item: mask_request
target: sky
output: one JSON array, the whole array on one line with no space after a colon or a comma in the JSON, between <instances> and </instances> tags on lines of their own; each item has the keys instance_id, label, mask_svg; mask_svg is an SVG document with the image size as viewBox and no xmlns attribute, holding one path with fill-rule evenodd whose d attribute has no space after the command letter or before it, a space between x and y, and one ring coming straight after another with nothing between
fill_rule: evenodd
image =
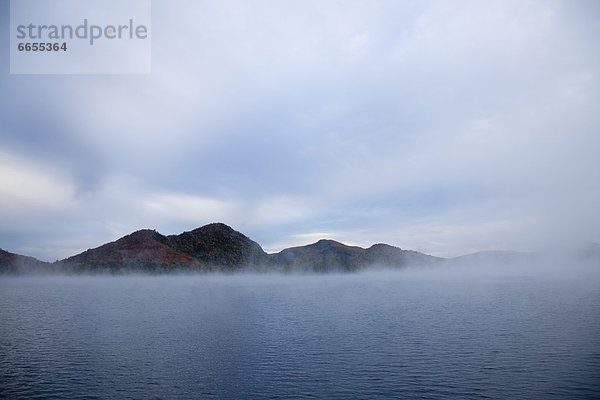
<instances>
[{"instance_id":1,"label":"sky","mask_svg":"<svg viewBox=\"0 0 600 400\"><path fill-rule=\"evenodd\" d=\"M9 75L9 1L2 0L0 12L2 64L0 74L0 248L50 261L64 258L146 227L174 235L213 222L224 222L258 242L269 253L327 238L362 247L381 242L438 256L455 256L483 250L533 250L600 240L600 2L576 0L552 1L374 1L152 0L152 73L137 75Z\"/></svg>"}]
</instances>

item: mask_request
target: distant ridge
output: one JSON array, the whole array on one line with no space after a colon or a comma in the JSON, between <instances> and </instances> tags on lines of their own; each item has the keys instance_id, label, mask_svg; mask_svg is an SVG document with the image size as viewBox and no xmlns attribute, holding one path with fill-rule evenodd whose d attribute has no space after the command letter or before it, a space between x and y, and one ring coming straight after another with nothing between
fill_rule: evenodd
<instances>
[{"instance_id":1,"label":"distant ridge","mask_svg":"<svg viewBox=\"0 0 600 400\"><path fill-rule=\"evenodd\" d=\"M339 271L354 271L370 267L401 267L409 265L416 265L434 264L442 259L412 251L408 251L392 246L384 244L377 244L365 249L359 247L346 245L337 241L322 239L315 243L303 246L289 248L271 256L271 261L276 265L288 270L304 270L320 272Z\"/></svg>"},{"instance_id":2,"label":"distant ridge","mask_svg":"<svg viewBox=\"0 0 600 400\"><path fill-rule=\"evenodd\" d=\"M0 274L55 273L109 273L116 274L134 272L154 273L263 271L296 272L350 272L379 267L388 268L401 268L409 266L431 266L480 265L485 263L508 264L535 260L540 255L507 251L486 251L448 259L440 258L380 243L367 248L347 245L333 240L323 239L311 244L288 248L274 254L267 254L260 245L241 233L222 223L213 223L176 235L165 236L154 230L139 230L116 240L53 263L42 262L34 258L11 253L0 249ZM600 263L600 245L592 242L577 256L582 260Z\"/></svg>"},{"instance_id":3,"label":"distant ridge","mask_svg":"<svg viewBox=\"0 0 600 400\"><path fill-rule=\"evenodd\" d=\"M534 253L529 253L513 251L482 251L478 252L452 258L448 260L450 264L457 263L465 265L482 263L507 264L526 261L533 261L539 256Z\"/></svg>"},{"instance_id":4,"label":"distant ridge","mask_svg":"<svg viewBox=\"0 0 600 400\"><path fill-rule=\"evenodd\" d=\"M578 257L581 260L600 260L600 244L598 243L589 243L579 250Z\"/></svg>"},{"instance_id":5,"label":"distant ridge","mask_svg":"<svg viewBox=\"0 0 600 400\"><path fill-rule=\"evenodd\" d=\"M0 255L0 273L15 274L30 272L105 273L146 272L150 273L195 272L278 271L287 272L296 271L327 272L339 271L344 272L355 271L375 266L399 268L412 264L432 264L442 259L416 252L403 250L389 245L377 244L366 249L324 239L312 244L285 249L275 254L267 254L260 245L241 233L222 223L212 223L193 230L174 235L165 236L154 230L139 230L116 240L53 263L44 263L36 259L2 251Z\"/></svg>"},{"instance_id":6,"label":"distant ridge","mask_svg":"<svg viewBox=\"0 0 600 400\"><path fill-rule=\"evenodd\" d=\"M43 262L34 258L13 253L0 249L0 273L17 275L22 274L46 272L51 264Z\"/></svg>"}]
</instances>

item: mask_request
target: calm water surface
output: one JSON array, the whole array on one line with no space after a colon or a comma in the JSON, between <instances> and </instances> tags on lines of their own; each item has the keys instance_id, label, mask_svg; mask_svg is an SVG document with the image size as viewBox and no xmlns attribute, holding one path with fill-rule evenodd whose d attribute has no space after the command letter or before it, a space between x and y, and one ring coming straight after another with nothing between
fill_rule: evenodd
<instances>
[{"instance_id":1,"label":"calm water surface","mask_svg":"<svg viewBox=\"0 0 600 400\"><path fill-rule=\"evenodd\" d=\"M159 398L284 399L303 398L338 399L418 398L425 399L581 399L600 398L600 282L596 279L568 278L493 274L477 275L399 272L319 276L282 276L264 275L228 276L0 278L0 398L74 399Z\"/></svg>"}]
</instances>

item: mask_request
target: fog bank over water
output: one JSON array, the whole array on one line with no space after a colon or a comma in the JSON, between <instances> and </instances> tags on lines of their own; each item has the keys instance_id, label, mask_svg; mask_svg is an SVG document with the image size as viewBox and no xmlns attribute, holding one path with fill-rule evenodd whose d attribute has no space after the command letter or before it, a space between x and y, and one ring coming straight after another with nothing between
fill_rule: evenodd
<instances>
[{"instance_id":1,"label":"fog bank over water","mask_svg":"<svg viewBox=\"0 0 600 400\"><path fill-rule=\"evenodd\" d=\"M58 290L64 285L92 285L98 290L118 288L122 290L145 290L154 287L162 292L167 288L177 286L191 290L195 288L203 290L213 287L227 287L234 291L236 287L251 287L258 291L268 291L270 287L285 287L300 290L318 287L344 288L349 286L364 287L375 287L382 285L397 284L399 290L404 284L425 285L451 285L468 291L474 286L485 286L495 282L509 286L538 282L576 290L579 286L600 292L600 265L596 262L585 262L563 259L554 261L538 260L530 262L500 263L491 261L485 262L452 262L435 266L408 266L401 269L379 268L375 266L370 269L352 273L344 272L319 273L302 271L284 272L255 271L231 273L191 273L151 274L131 272L125 272L114 275L106 274L39 274L15 276L0 276L2 286L8 288L14 284L39 285L50 285ZM358 300L364 295L358 290L354 295ZM175 296L176 292L168 295L165 291L164 295Z\"/></svg>"},{"instance_id":2,"label":"fog bank over water","mask_svg":"<svg viewBox=\"0 0 600 400\"><path fill-rule=\"evenodd\" d=\"M240 283L257 284L280 284L287 281L291 284L322 281L332 283L336 281L340 282L368 280L425 280L465 282L482 279L539 279L559 282L582 283L600 288L600 261L596 259L583 260L569 256L555 257L545 257L529 253L517 260L512 253L508 258L505 253L500 257L496 254L476 254L454 259L445 259L433 264L408 264L398 267L374 264L359 270L349 271L333 268L327 271L316 271L307 267L288 269L272 265L267 267L255 266L236 271L187 271L183 269L168 271L143 272L135 268L127 268L117 271L75 271L67 269L33 269L25 267L14 273L0 274L0 279L9 281L13 279L44 280L58 284L64 279L97 280L99 284L110 284L123 279L127 282L134 283L140 278L140 283L154 281L158 284L172 280L222 283L228 281L232 284Z\"/></svg>"},{"instance_id":3,"label":"fog bank over water","mask_svg":"<svg viewBox=\"0 0 600 400\"><path fill-rule=\"evenodd\" d=\"M156 276L66 276L0 278L0 345L16 356L0 358L0 393L31 396L40 389L69 398L79 398L79 394L115 397L118 392L154 394L158 397L203 393L206 398L264 398L265 393L309 398L316 395L338 400L359 395L379 400L400 394L428 399L480 398L483 392L489 398L591 398L600 393L597 352L599 347L600 278L596 267L572 264L551 269L530 265L491 265L445 268L368 271L349 274L301 274L257 273ZM79 368L81 363L95 368Z\"/></svg>"},{"instance_id":4,"label":"fog bank over water","mask_svg":"<svg viewBox=\"0 0 600 400\"><path fill-rule=\"evenodd\" d=\"M266 273L88 276L1 277L0 284L0 347L8 356L0 358L0 397L119 398L125 393L132 397L182 398L201 397L206 399L285 397L302 399L321 398L340 400L351 398L387 399L398 397L429 399L588 399L600 396L600 318L600 277L598 263L578 263L554 259L555 263L505 263L461 262L457 265L325 274L305 273Z\"/></svg>"}]
</instances>

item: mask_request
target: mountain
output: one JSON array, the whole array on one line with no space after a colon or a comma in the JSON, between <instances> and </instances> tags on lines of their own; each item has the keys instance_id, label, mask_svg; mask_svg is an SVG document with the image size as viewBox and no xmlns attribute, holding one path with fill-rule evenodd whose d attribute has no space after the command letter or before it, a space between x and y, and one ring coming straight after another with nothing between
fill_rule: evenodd
<instances>
[{"instance_id":1,"label":"mountain","mask_svg":"<svg viewBox=\"0 0 600 400\"><path fill-rule=\"evenodd\" d=\"M10 275L37 273L46 273L51 272L52 268L50 263L46 263L36 259L35 258L8 252L4 250L0 249L0 274L12 274Z\"/></svg>"},{"instance_id":2,"label":"mountain","mask_svg":"<svg viewBox=\"0 0 600 400\"><path fill-rule=\"evenodd\" d=\"M219 271L233 271L252 265L265 262L267 255L258 244L225 224L215 223L178 235L165 236L153 230L140 230L115 241L84 252L61 261L60 264L66 268L76 271L105 272L136 271L151 272Z\"/></svg>"},{"instance_id":3,"label":"mountain","mask_svg":"<svg viewBox=\"0 0 600 400\"><path fill-rule=\"evenodd\" d=\"M600 265L600 243L589 243L583 246L579 250L577 254L578 259L585 262L593 262Z\"/></svg>"},{"instance_id":4,"label":"mountain","mask_svg":"<svg viewBox=\"0 0 600 400\"><path fill-rule=\"evenodd\" d=\"M140 230L114 241L93 249L89 249L79 254L60 261L63 268L75 271L104 272L116 272L122 270L136 270L150 272L160 272L183 268L201 268L200 262L184 252L179 251L170 246L168 238L153 230Z\"/></svg>"},{"instance_id":5,"label":"mountain","mask_svg":"<svg viewBox=\"0 0 600 400\"><path fill-rule=\"evenodd\" d=\"M289 248L275 254L267 254L260 245L241 233L222 223L214 223L177 235L165 236L153 230L139 230L117 240L83 252L52 264L2 251L0 255L0 273L16 273L34 270L58 271L73 273L108 273L141 272L157 273L211 271L233 272L242 270L253 271L309 271L313 272L354 271L371 267L389 267L396 268L411 265L429 265L437 263L441 259L416 252L404 250L385 244L376 244L366 249L324 239L309 245Z\"/></svg>"},{"instance_id":6,"label":"mountain","mask_svg":"<svg viewBox=\"0 0 600 400\"><path fill-rule=\"evenodd\" d=\"M421 266L437 264L444 259L409 250L405 250L386 244L379 244L376 244L366 249L361 261L362 264L369 265L373 265L385 267L393 267L410 265L413 266Z\"/></svg>"},{"instance_id":7,"label":"mountain","mask_svg":"<svg viewBox=\"0 0 600 400\"><path fill-rule=\"evenodd\" d=\"M298 270L318 272L347 271L354 271L370 267L379 267L396 268L411 265L429 265L434 264L441 259L412 251L408 251L392 246L384 244L377 244L365 249L354 246L350 246L331 240L322 239L313 244L285 249L278 253L271 256L271 263L278 268L285 270Z\"/></svg>"},{"instance_id":8,"label":"mountain","mask_svg":"<svg viewBox=\"0 0 600 400\"><path fill-rule=\"evenodd\" d=\"M494 265L506 265L527 262L531 262L536 260L538 256L534 253L529 253L513 251L482 251L474 253L456 257L447 260L447 263L451 265L473 265L477 266L493 264Z\"/></svg>"},{"instance_id":9,"label":"mountain","mask_svg":"<svg viewBox=\"0 0 600 400\"><path fill-rule=\"evenodd\" d=\"M355 270L360 266L357 262L364 249L357 247L345 245L336 241L323 239L313 244L285 249L278 253L271 256L271 264L284 270L298 270L322 272L337 270Z\"/></svg>"},{"instance_id":10,"label":"mountain","mask_svg":"<svg viewBox=\"0 0 600 400\"><path fill-rule=\"evenodd\" d=\"M167 244L177 251L187 255L205 265L224 270L234 270L249 266L264 265L267 261L268 255L263 250L260 245L239 232L222 223L213 223L191 231L167 237Z\"/></svg>"}]
</instances>

